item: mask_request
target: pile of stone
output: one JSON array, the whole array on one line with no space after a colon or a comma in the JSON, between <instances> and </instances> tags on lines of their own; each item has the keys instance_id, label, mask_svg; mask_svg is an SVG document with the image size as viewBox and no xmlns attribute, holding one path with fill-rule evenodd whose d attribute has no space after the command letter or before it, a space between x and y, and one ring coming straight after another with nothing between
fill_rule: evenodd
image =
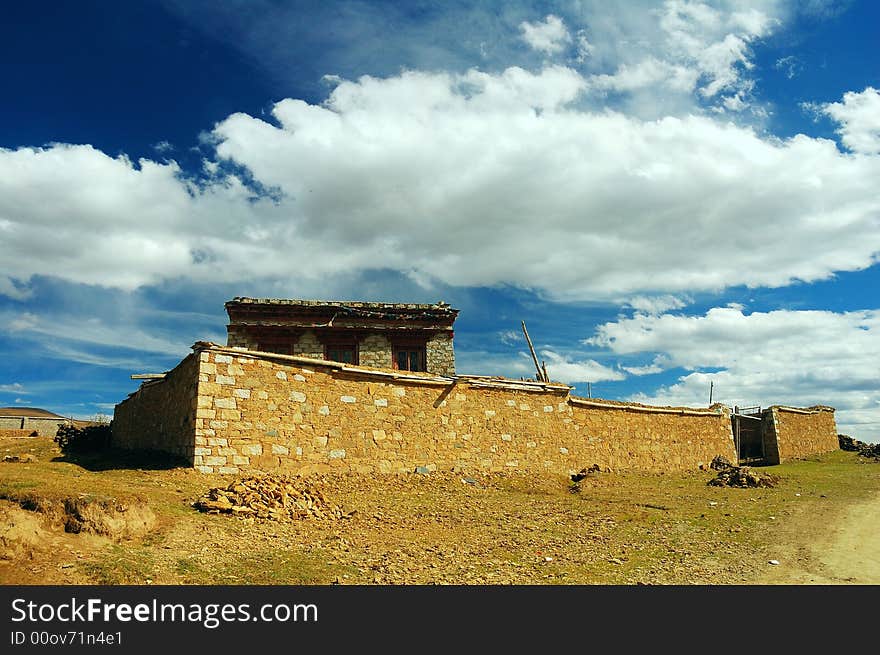
<instances>
[{"instance_id":1,"label":"pile of stone","mask_svg":"<svg viewBox=\"0 0 880 655\"><path fill-rule=\"evenodd\" d=\"M758 472L747 466L735 466L722 456L717 456L709 466L718 472L717 476L707 483L711 486L726 486L746 488L755 487L775 487L779 480L777 476L768 473Z\"/></svg>"},{"instance_id":2,"label":"pile of stone","mask_svg":"<svg viewBox=\"0 0 880 655\"><path fill-rule=\"evenodd\" d=\"M861 456L874 459L880 462L880 444L870 444L855 439L847 435L839 434L838 437L840 449L845 451L856 452Z\"/></svg>"},{"instance_id":3,"label":"pile of stone","mask_svg":"<svg viewBox=\"0 0 880 655\"><path fill-rule=\"evenodd\" d=\"M309 518L331 520L350 518L355 512L346 512L337 506L329 502L322 492L306 479L267 474L247 477L233 482L225 488L219 487L211 489L194 503L194 507L207 513L221 513L279 521L291 521Z\"/></svg>"},{"instance_id":4,"label":"pile of stone","mask_svg":"<svg viewBox=\"0 0 880 655\"><path fill-rule=\"evenodd\" d=\"M710 464L710 468L714 470L722 471L734 467L733 463L723 455L716 455Z\"/></svg>"},{"instance_id":5,"label":"pile of stone","mask_svg":"<svg viewBox=\"0 0 880 655\"><path fill-rule=\"evenodd\" d=\"M37 459L34 455L30 454L22 454L20 455L5 455L2 461L9 463L32 463L37 461Z\"/></svg>"},{"instance_id":6,"label":"pile of stone","mask_svg":"<svg viewBox=\"0 0 880 655\"><path fill-rule=\"evenodd\" d=\"M839 448L844 451L854 452L858 452L862 447L868 445L860 441L859 441L848 435L842 434L838 434Z\"/></svg>"}]
</instances>

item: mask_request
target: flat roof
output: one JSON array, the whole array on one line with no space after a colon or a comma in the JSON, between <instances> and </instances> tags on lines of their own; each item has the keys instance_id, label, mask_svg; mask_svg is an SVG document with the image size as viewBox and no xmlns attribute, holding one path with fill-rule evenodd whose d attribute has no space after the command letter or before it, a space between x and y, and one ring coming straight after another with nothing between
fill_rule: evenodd
<instances>
[{"instance_id":1,"label":"flat roof","mask_svg":"<svg viewBox=\"0 0 880 655\"><path fill-rule=\"evenodd\" d=\"M441 310L456 313L460 310L452 309L449 304L442 301L433 304L411 303L396 303L353 301L325 300L290 299L236 297L225 303L226 306L233 305L256 305L314 307L326 307L383 310Z\"/></svg>"}]
</instances>

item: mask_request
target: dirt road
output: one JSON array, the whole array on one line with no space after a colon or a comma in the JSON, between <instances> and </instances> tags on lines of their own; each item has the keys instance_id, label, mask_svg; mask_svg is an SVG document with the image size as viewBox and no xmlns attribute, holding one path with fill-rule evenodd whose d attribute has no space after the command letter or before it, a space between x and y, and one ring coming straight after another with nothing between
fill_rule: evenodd
<instances>
[{"instance_id":1,"label":"dirt road","mask_svg":"<svg viewBox=\"0 0 880 655\"><path fill-rule=\"evenodd\" d=\"M780 564L773 567L759 583L764 584L803 584L807 585L880 584L880 494L870 500L853 506L822 535L804 545L792 546L790 550L779 558Z\"/></svg>"}]
</instances>

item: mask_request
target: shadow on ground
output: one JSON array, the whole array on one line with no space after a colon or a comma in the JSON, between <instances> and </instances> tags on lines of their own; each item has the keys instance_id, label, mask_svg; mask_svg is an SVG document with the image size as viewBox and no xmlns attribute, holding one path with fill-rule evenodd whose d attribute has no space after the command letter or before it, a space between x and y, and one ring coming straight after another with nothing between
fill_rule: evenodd
<instances>
[{"instance_id":1,"label":"shadow on ground","mask_svg":"<svg viewBox=\"0 0 880 655\"><path fill-rule=\"evenodd\" d=\"M119 449L103 449L97 452L80 453L76 452L66 452L59 456L53 458L51 462L63 462L76 465L90 471L125 470L168 470L178 468L190 468L190 463L183 458L166 453L145 451L135 451Z\"/></svg>"}]
</instances>

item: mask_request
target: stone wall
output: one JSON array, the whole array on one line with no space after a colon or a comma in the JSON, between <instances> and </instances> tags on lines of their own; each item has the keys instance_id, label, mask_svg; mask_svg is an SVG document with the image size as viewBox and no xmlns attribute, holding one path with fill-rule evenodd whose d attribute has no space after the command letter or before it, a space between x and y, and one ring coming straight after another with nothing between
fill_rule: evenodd
<instances>
[{"instance_id":1,"label":"stone wall","mask_svg":"<svg viewBox=\"0 0 880 655\"><path fill-rule=\"evenodd\" d=\"M764 463L771 465L775 465L780 463L780 452L774 417L774 408L764 409L761 415L761 431L764 449Z\"/></svg>"},{"instance_id":2,"label":"stone wall","mask_svg":"<svg viewBox=\"0 0 880 655\"><path fill-rule=\"evenodd\" d=\"M388 369L392 368L392 346L387 337L381 334L370 334L362 339L358 345L358 351L359 363L363 366Z\"/></svg>"},{"instance_id":3,"label":"stone wall","mask_svg":"<svg viewBox=\"0 0 880 655\"><path fill-rule=\"evenodd\" d=\"M453 341L452 333L444 332L438 333L427 342L426 350L427 364L427 370L433 374L451 376L455 374L455 363Z\"/></svg>"},{"instance_id":4,"label":"stone wall","mask_svg":"<svg viewBox=\"0 0 880 655\"><path fill-rule=\"evenodd\" d=\"M239 347L254 350L259 350L259 345L247 335L245 331L237 326L229 325L227 328L227 345L231 347Z\"/></svg>"},{"instance_id":5,"label":"stone wall","mask_svg":"<svg viewBox=\"0 0 880 655\"><path fill-rule=\"evenodd\" d=\"M772 429L775 434L778 453L778 462L806 457L812 455L829 452L839 449L839 444L833 408L820 406L803 409L780 406L774 406L768 409L772 415Z\"/></svg>"},{"instance_id":6,"label":"stone wall","mask_svg":"<svg viewBox=\"0 0 880 655\"><path fill-rule=\"evenodd\" d=\"M207 353L202 353L205 360L201 362L197 353L188 356L162 379L149 381L142 384L139 389L115 407L112 425L112 442L114 447L132 449L164 451L183 457L192 463L195 450L195 423L201 409L197 402L197 386L215 378L214 371L217 365L207 362Z\"/></svg>"},{"instance_id":7,"label":"stone wall","mask_svg":"<svg viewBox=\"0 0 880 655\"><path fill-rule=\"evenodd\" d=\"M0 429L9 430L25 430L29 434L35 431L38 436L43 436L54 437L60 425L69 424L69 420L61 418L35 417L2 417L0 420Z\"/></svg>"},{"instance_id":8,"label":"stone wall","mask_svg":"<svg viewBox=\"0 0 880 655\"><path fill-rule=\"evenodd\" d=\"M319 359L323 359L324 355L324 347L313 331L307 331L299 337L293 345L293 354Z\"/></svg>"},{"instance_id":9,"label":"stone wall","mask_svg":"<svg viewBox=\"0 0 880 655\"><path fill-rule=\"evenodd\" d=\"M357 345L359 364L367 367L393 369L393 346L387 335L379 333L371 333L360 339ZM455 374L455 362L452 333L440 332L426 342L426 365L429 373L451 376ZM324 359L324 345L318 338L314 331L309 330L290 342L281 344L283 347L279 352L319 359ZM229 326L227 346L263 352L265 348L237 330L235 326Z\"/></svg>"},{"instance_id":10,"label":"stone wall","mask_svg":"<svg viewBox=\"0 0 880 655\"><path fill-rule=\"evenodd\" d=\"M407 374L394 377L386 372L280 356L265 356L208 346L197 354L199 371L190 374L199 379L194 438L193 464L203 472L236 473L244 469L275 470L302 474L339 470L368 473L407 472L419 467L479 472L516 469L568 473L596 463L604 467L645 470L694 468L718 455L735 458L728 410L717 405L713 410L674 409L570 399L568 386L494 382L483 379L458 379L455 383L429 375Z\"/></svg>"}]
</instances>

